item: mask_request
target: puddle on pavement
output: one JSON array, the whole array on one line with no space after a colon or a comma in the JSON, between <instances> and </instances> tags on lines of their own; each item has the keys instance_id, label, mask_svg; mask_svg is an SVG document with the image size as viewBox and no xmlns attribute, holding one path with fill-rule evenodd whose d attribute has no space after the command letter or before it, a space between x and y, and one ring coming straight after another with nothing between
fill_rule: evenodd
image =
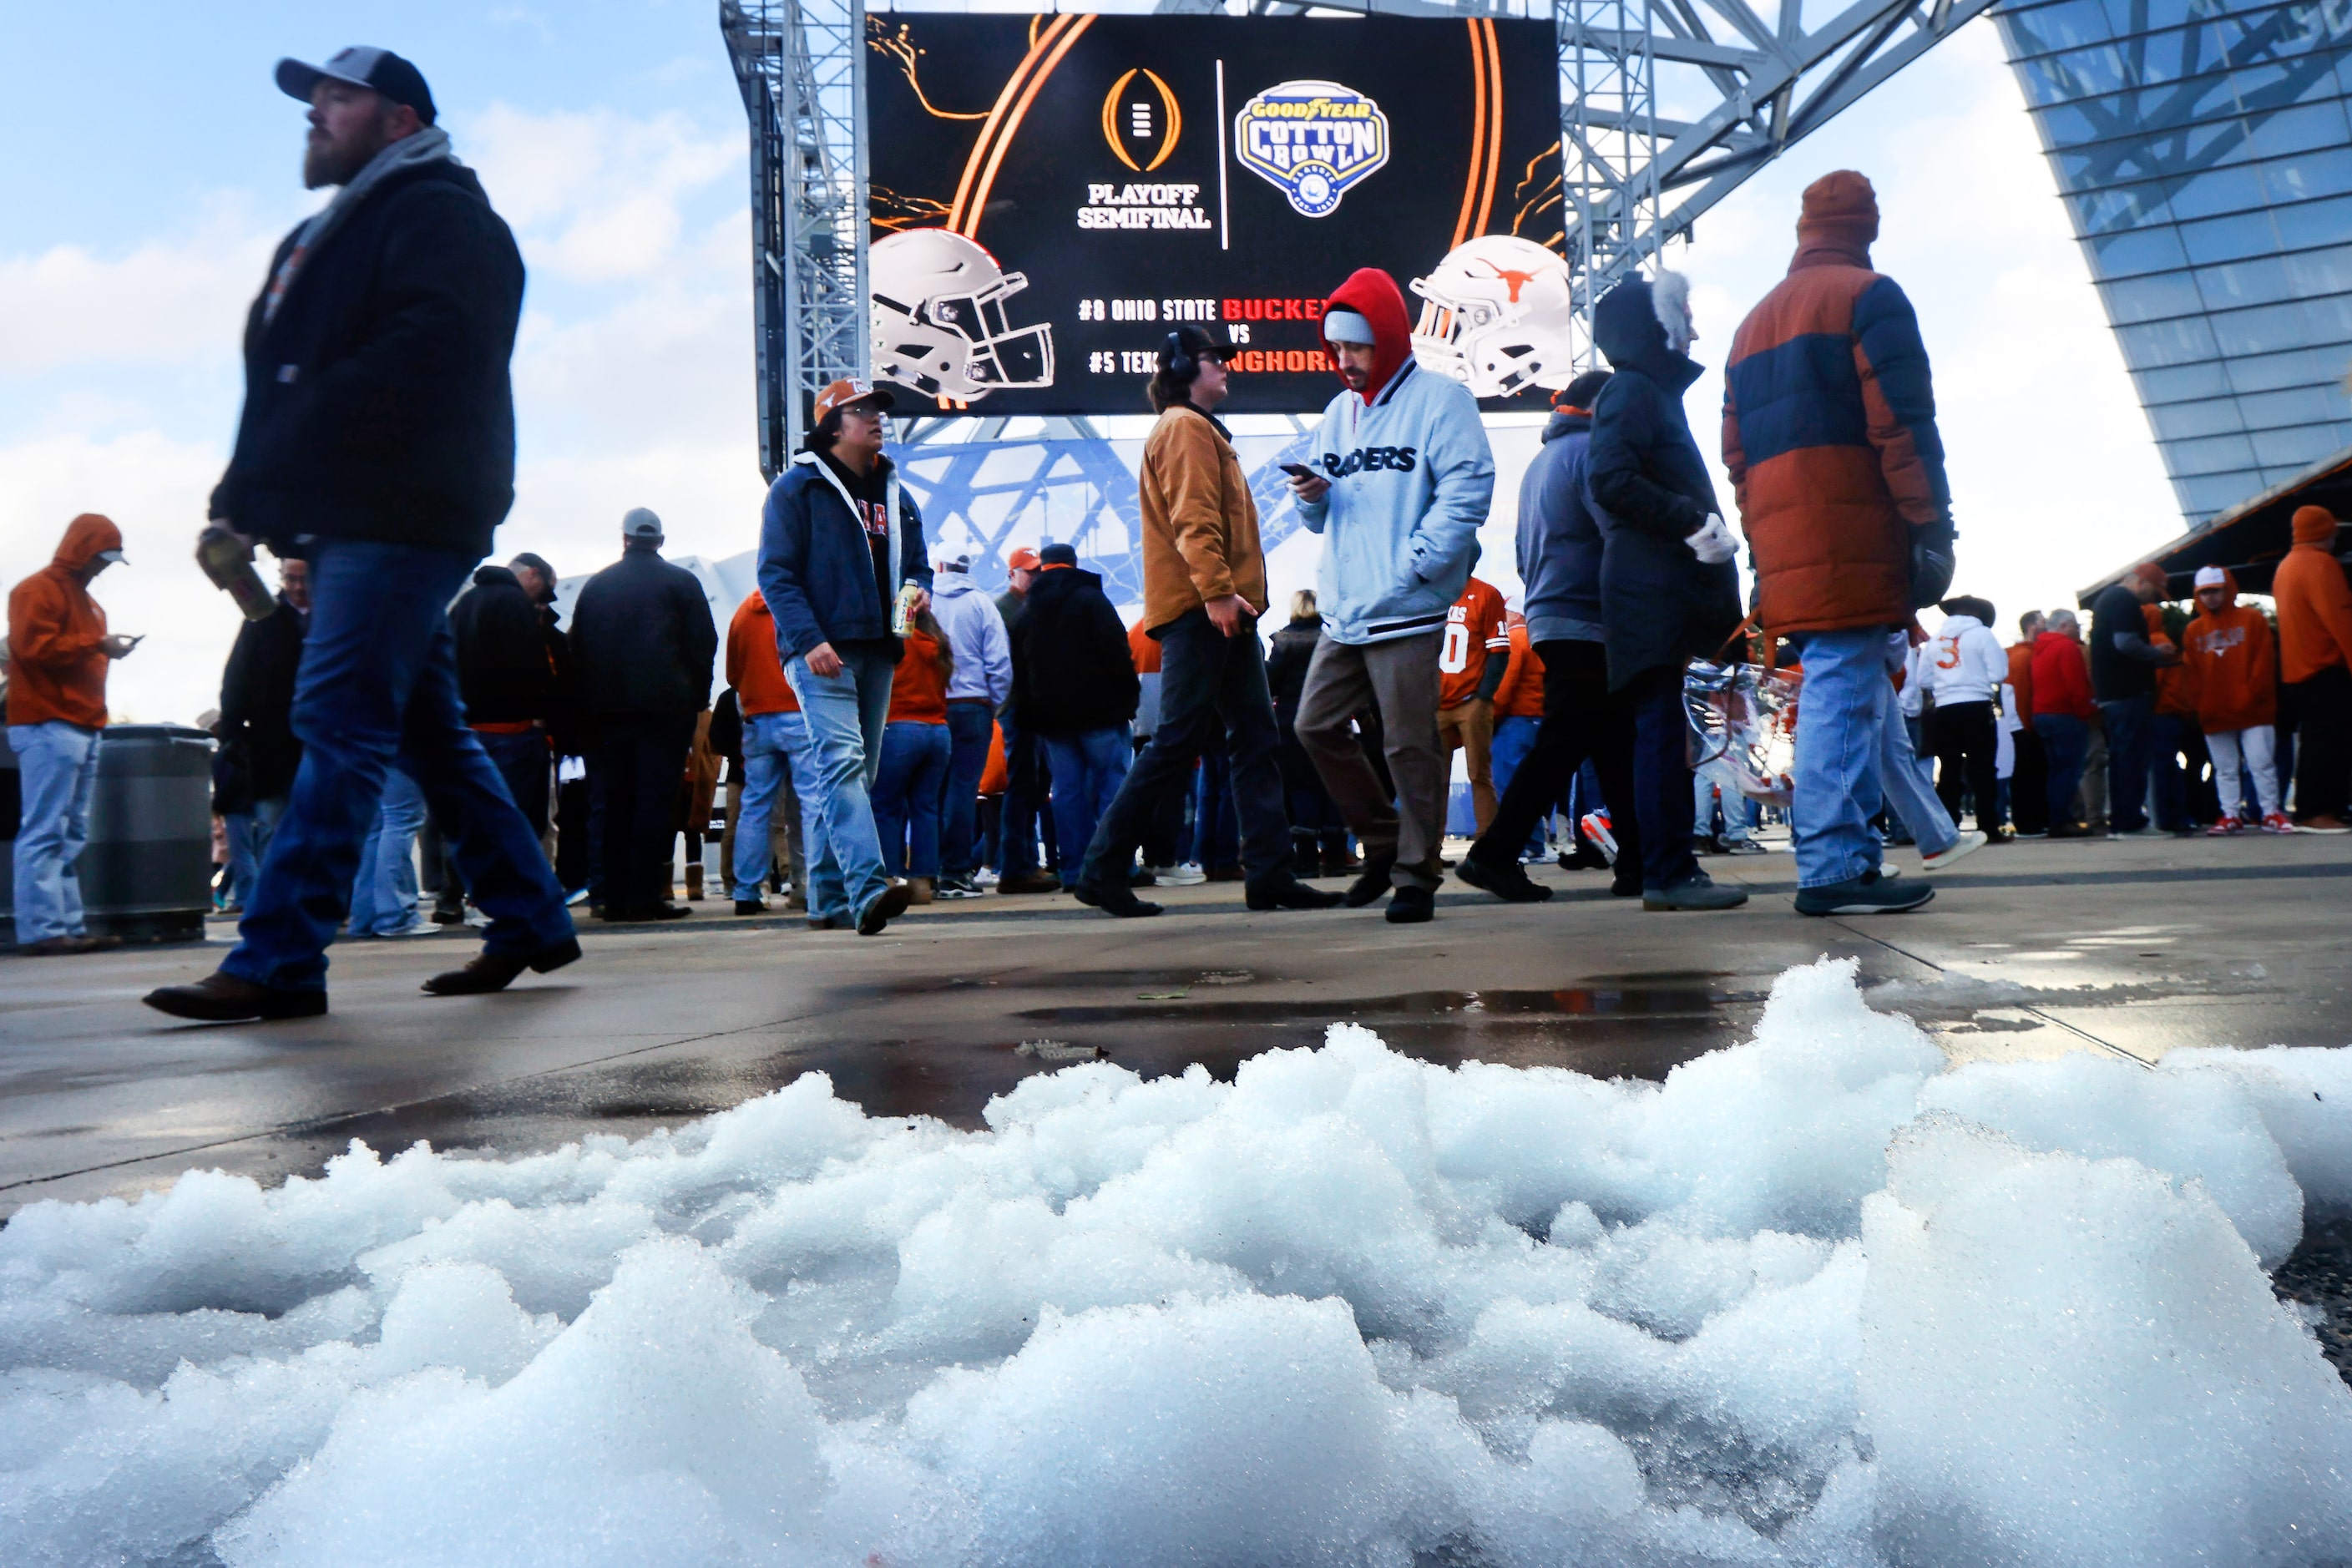
<instances>
[{"instance_id":1,"label":"puddle on pavement","mask_svg":"<svg viewBox=\"0 0 2352 1568\"><path fill-rule=\"evenodd\" d=\"M1652 983L1583 984L1557 989L1431 990L1349 1000L1205 997L1184 991L1139 994L1134 1002L1041 1007L1014 1013L1022 1020L1074 1024L1181 1020L1230 1023L1349 1022L1377 1023L1399 1019L1538 1017L1541 1018L1705 1017L1727 1005L1761 1005L1765 992L1718 989L1701 983L1702 976L1677 974Z\"/></svg>"}]
</instances>

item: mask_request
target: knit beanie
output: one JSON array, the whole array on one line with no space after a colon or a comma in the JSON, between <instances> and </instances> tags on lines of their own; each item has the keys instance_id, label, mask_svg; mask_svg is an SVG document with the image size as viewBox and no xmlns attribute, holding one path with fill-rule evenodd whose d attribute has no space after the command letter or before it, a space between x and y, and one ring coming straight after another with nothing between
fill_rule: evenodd
<instances>
[{"instance_id":1,"label":"knit beanie","mask_svg":"<svg viewBox=\"0 0 2352 1568\"><path fill-rule=\"evenodd\" d=\"M1856 171L1840 170L1823 176L1806 187L1796 231L1801 243L1823 242L1864 254L1878 236L1880 216L1874 189L1867 178Z\"/></svg>"},{"instance_id":2,"label":"knit beanie","mask_svg":"<svg viewBox=\"0 0 2352 1568\"><path fill-rule=\"evenodd\" d=\"M2314 505L2300 507L2293 515L2293 536L2295 543L2332 543L2338 526L2337 520L2328 509Z\"/></svg>"}]
</instances>

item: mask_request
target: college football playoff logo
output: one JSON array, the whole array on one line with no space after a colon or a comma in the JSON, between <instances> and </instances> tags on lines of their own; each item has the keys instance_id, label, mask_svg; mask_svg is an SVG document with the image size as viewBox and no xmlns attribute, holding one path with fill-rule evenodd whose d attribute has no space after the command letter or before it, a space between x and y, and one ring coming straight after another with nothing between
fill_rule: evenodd
<instances>
[{"instance_id":1,"label":"college football playoff logo","mask_svg":"<svg viewBox=\"0 0 2352 1568\"><path fill-rule=\"evenodd\" d=\"M1346 192L1381 168L1389 157L1389 122L1375 101L1339 84L1313 79L1280 83L1253 96L1234 116L1234 142L1239 162L1283 192L1294 210L1307 217L1322 217L1338 208Z\"/></svg>"}]
</instances>

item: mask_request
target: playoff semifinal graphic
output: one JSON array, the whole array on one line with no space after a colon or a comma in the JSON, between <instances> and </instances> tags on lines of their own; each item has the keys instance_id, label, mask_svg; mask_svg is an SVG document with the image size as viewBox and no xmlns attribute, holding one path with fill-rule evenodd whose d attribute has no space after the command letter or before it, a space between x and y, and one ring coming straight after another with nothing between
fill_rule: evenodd
<instances>
[{"instance_id":1,"label":"playoff semifinal graphic","mask_svg":"<svg viewBox=\"0 0 2352 1568\"><path fill-rule=\"evenodd\" d=\"M1231 338L1238 351L1229 410L1307 412L1327 403L1335 384L1318 326L1322 298L1355 266L1382 266L1409 291L1419 358L1495 405L1534 405L1568 380L1573 350L1562 239L1558 119L1550 24L1519 21L898 14L868 16L874 374L955 408L998 414L1141 413L1154 352L1172 326L1193 324Z\"/></svg>"}]
</instances>

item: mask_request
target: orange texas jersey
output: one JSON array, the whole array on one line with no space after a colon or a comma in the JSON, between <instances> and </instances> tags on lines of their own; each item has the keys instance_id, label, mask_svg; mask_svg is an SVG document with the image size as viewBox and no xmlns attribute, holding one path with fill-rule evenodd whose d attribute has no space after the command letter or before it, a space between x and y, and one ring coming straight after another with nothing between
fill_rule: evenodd
<instances>
[{"instance_id":1,"label":"orange texas jersey","mask_svg":"<svg viewBox=\"0 0 2352 1568\"><path fill-rule=\"evenodd\" d=\"M1491 584L1472 576L1456 602L1449 608L1440 653L1440 709L1454 708L1475 698L1482 681L1489 651L1507 654L1509 644L1507 606L1502 594Z\"/></svg>"}]
</instances>

